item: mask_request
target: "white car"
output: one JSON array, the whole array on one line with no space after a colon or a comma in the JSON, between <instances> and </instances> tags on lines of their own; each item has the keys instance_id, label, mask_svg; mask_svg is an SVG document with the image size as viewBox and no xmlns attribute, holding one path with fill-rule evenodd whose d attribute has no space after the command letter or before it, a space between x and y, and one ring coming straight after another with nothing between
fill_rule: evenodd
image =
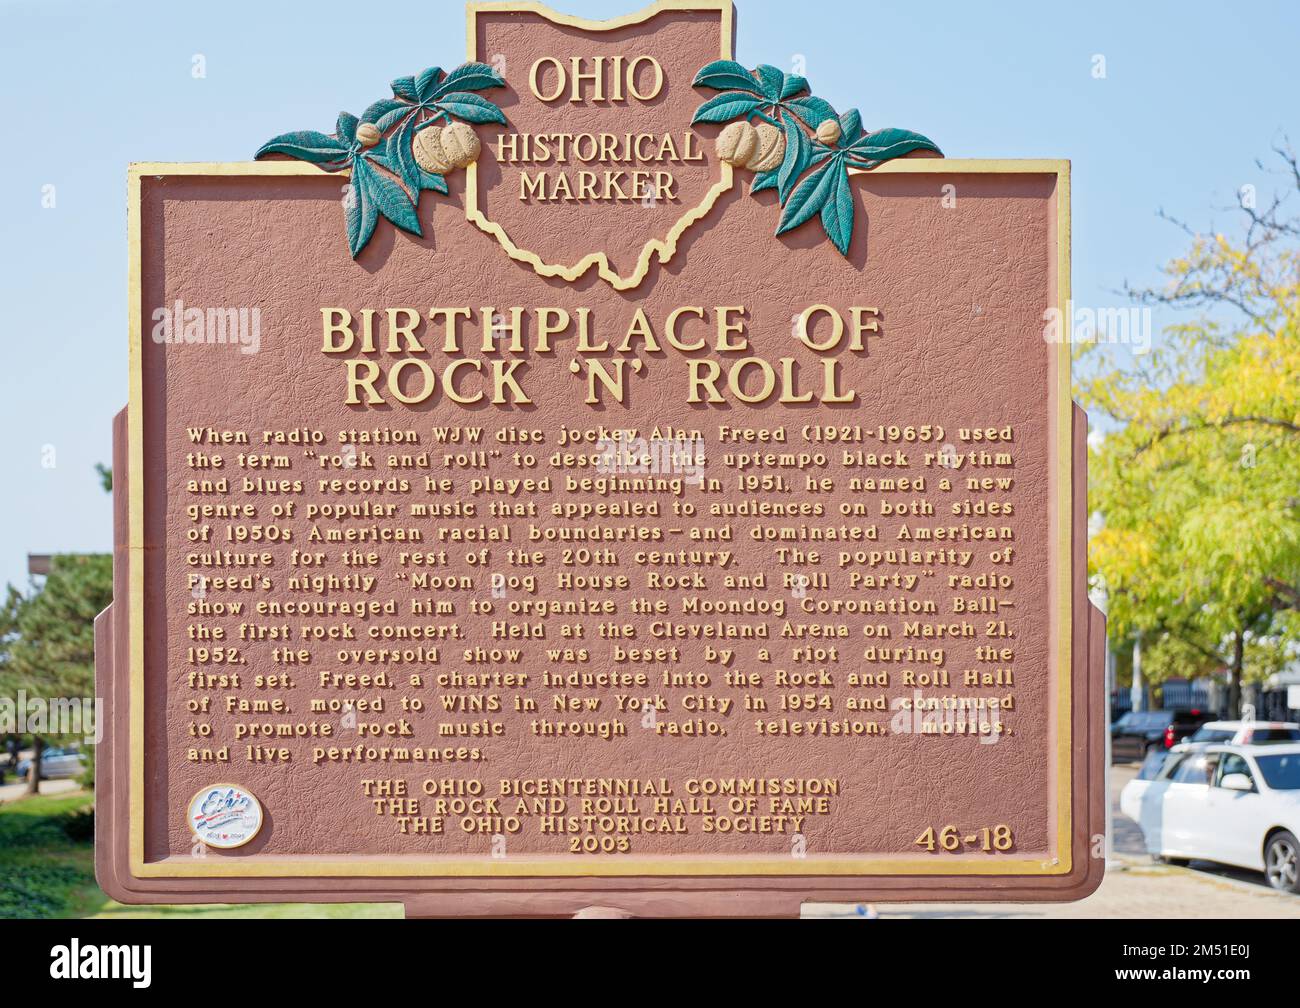
<instances>
[{"instance_id":1,"label":"white car","mask_svg":"<svg viewBox=\"0 0 1300 1008\"><path fill-rule=\"evenodd\" d=\"M1121 791L1121 810L1141 826L1149 852L1174 864L1196 859L1218 862L1263 872L1274 889L1300 894L1300 763L1300 744L1276 744L1248 746L1206 745L1172 753L1154 775L1133 780Z\"/></svg>"},{"instance_id":2,"label":"white car","mask_svg":"<svg viewBox=\"0 0 1300 1008\"><path fill-rule=\"evenodd\" d=\"M42 780L63 779L77 777L86 770L88 763L86 755L73 749L49 748L42 753L40 775ZM30 774L32 761L30 757L20 761L16 768L18 777L23 780L27 780Z\"/></svg>"},{"instance_id":3,"label":"white car","mask_svg":"<svg viewBox=\"0 0 1300 1008\"><path fill-rule=\"evenodd\" d=\"M1300 724L1289 722L1263 721L1212 721L1204 724L1183 741L1189 743L1220 743L1238 745L1253 745L1289 742L1300 743Z\"/></svg>"}]
</instances>

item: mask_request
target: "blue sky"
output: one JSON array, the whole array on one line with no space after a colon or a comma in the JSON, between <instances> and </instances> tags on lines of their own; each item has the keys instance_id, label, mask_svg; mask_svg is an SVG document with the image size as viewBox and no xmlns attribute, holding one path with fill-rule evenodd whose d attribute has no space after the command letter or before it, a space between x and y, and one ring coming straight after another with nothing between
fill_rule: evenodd
<instances>
[{"instance_id":1,"label":"blue sky","mask_svg":"<svg viewBox=\"0 0 1300 1008\"><path fill-rule=\"evenodd\" d=\"M103 550L111 547L110 509L92 467L110 458L110 421L127 396L125 174L130 161L209 161L247 159L262 140L291 128L330 129L340 108L358 112L395 77L430 65L455 66L464 58L464 7L442 1L396 7L316 0L310 3L61 2L57 0L0 0L0 86L8 144L0 169L4 233L0 246L0 286L6 323L0 416L5 487L0 500L0 580L23 584L27 552ZM1116 287L1155 280L1159 264L1183 248L1182 234L1154 216L1160 208L1200 225L1233 223L1226 207L1243 184L1268 194L1273 180L1254 165L1287 133L1300 144L1299 4L1170 2L898 3L738 0L737 55L747 66L765 62L787 67L800 55L815 90L838 108L860 107L867 123L919 129L955 157L1066 157L1074 162L1074 290L1076 303L1116 305ZM613 17L641 6L634 0L561 0L558 9L591 17ZM202 56L207 76L192 76L195 55ZM1105 78L1095 76L1098 55L1105 58ZM41 205L53 185L54 207Z\"/></svg>"}]
</instances>

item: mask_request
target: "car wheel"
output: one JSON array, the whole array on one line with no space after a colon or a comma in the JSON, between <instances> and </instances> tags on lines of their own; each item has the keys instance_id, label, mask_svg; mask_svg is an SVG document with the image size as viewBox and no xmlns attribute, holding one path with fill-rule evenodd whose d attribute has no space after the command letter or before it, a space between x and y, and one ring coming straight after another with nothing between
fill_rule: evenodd
<instances>
[{"instance_id":1,"label":"car wheel","mask_svg":"<svg viewBox=\"0 0 1300 1008\"><path fill-rule=\"evenodd\" d=\"M1287 831L1280 831L1269 840L1265 850L1265 875L1271 887L1280 891L1300 894L1300 843L1293 834Z\"/></svg>"},{"instance_id":2,"label":"car wheel","mask_svg":"<svg viewBox=\"0 0 1300 1008\"><path fill-rule=\"evenodd\" d=\"M1191 861L1186 858L1161 856L1157 856L1156 860L1164 864L1176 867L1186 867Z\"/></svg>"}]
</instances>

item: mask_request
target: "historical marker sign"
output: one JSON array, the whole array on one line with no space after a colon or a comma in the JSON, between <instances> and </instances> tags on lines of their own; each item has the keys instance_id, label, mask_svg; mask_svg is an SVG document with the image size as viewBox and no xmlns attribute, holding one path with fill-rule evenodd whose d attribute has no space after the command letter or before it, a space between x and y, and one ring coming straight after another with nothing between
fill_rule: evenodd
<instances>
[{"instance_id":1,"label":"historical marker sign","mask_svg":"<svg viewBox=\"0 0 1300 1008\"><path fill-rule=\"evenodd\" d=\"M589 22L521 2L469 5L467 64L402 76L360 116L272 138L248 164L136 165L130 170L131 403L118 435L118 594L99 627L101 684L114 726L101 754L99 874L107 891L126 901L403 899L413 913L559 913L598 903L644 913L792 913L801 899L1071 899L1092 890L1101 874L1100 622L1083 594L1084 431L1070 401L1068 351L1050 322L1069 299L1068 168L1064 162L944 160L932 138L830 106L797 69L733 62L731 4L669 1L609 22Z\"/></svg>"}]
</instances>

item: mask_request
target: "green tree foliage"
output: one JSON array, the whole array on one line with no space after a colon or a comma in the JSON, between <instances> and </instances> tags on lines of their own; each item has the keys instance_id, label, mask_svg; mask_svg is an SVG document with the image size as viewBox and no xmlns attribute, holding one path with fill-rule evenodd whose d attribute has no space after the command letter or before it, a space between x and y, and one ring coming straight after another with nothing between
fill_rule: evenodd
<instances>
[{"instance_id":1,"label":"green tree foliage","mask_svg":"<svg viewBox=\"0 0 1300 1008\"><path fill-rule=\"evenodd\" d=\"M49 574L25 596L10 585L0 617L0 694L15 699L21 690L29 698L77 698L94 696L94 617L112 601L112 556L105 554L71 554L52 556ZM44 741L61 737L52 730L35 740L38 752ZM65 741L81 741L81 736L69 737Z\"/></svg>"},{"instance_id":2,"label":"green tree foliage","mask_svg":"<svg viewBox=\"0 0 1300 1008\"><path fill-rule=\"evenodd\" d=\"M1079 383L1079 398L1093 414L1106 414L1119 425L1090 454L1090 506L1099 525L1090 542L1090 573L1107 589L1113 638L1141 636L1152 660L1143 663L1154 679L1226 669L1232 713L1238 712L1241 681L1270 674L1289 651L1297 628L1293 610L1300 606L1300 218L1286 216L1283 196L1261 210L1244 197L1242 236L1191 232L1189 253L1166 265L1167 286L1130 292L1139 302L1194 309L1197 317L1167 331L1166 340L1149 354L1124 363L1093 345L1079 355L1088 375ZM1300 167L1293 151L1279 148L1289 187L1300 193Z\"/></svg>"},{"instance_id":3,"label":"green tree foliage","mask_svg":"<svg viewBox=\"0 0 1300 1008\"><path fill-rule=\"evenodd\" d=\"M93 696L93 619L112 599L112 557L107 554L68 554L52 556L49 574L24 597L11 587L6 611L13 634L5 641L0 670L6 694L22 687L30 694L46 696Z\"/></svg>"}]
</instances>

